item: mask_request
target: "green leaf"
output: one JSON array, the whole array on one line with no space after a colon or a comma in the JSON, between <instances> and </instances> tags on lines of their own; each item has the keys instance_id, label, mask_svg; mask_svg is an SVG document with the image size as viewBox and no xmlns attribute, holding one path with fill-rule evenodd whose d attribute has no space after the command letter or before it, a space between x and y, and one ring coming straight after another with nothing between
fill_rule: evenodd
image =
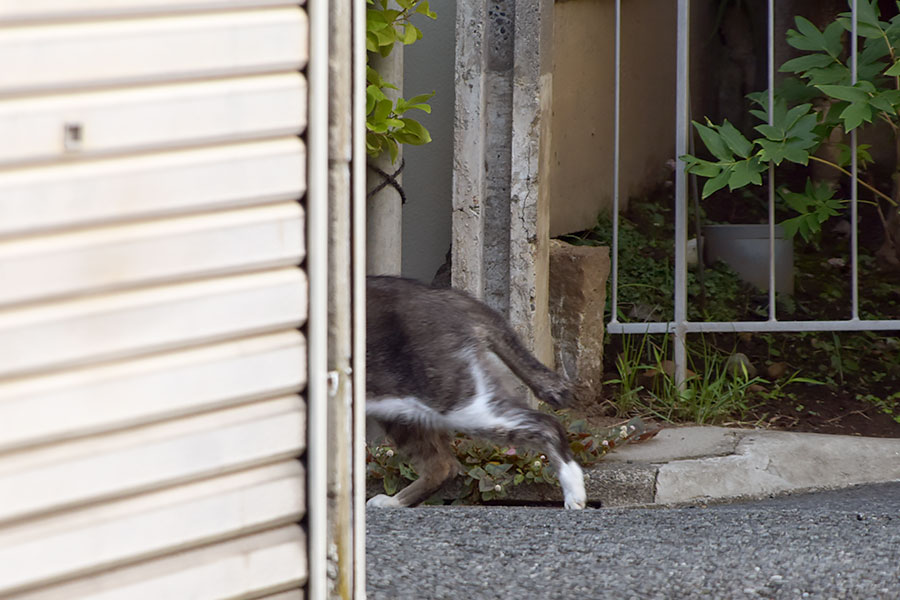
<instances>
[{"instance_id":1,"label":"green leaf","mask_svg":"<svg viewBox=\"0 0 900 600\"><path fill-rule=\"evenodd\" d=\"M475 466L468 470L467 475L473 479L477 480L481 480L489 476L484 469L479 466Z\"/></svg>"},{"instance_id":2,"label":"green leaf","mask_svg":"<svg viewBox=\"0 0 900 600\"><path fill-rule=\"evenodd\" d=\"M429 99L435 94L433 93L418 95L408 100L402 99L398 99L395 111L398 114L402 114L409 110L417 109L430 114L431 112L431 107L423 102Z\"/></svg>"},{"instance_id":3,"label":"green leaf","mask_svg":"<svg viewBox=\"0 0 900 600\"><path fill-rule=\"evenodd\" d=\"M867 102L869 98L868 93L859 87L839 85L815 85L828 96L853 103L856 102Z\"/></svg>"},{"instance_id":4,"label":"green leaf","mask_svg":"<svg viewBox=\"0 0 900 600\"><path fill-rule=\"evenodd\" d=\"M401 40L404 45L409 45L422 38L422 32L418 28L411 24L406 24L404 27L404 32Z\"/></svg>"},{"instance_id":5,"label":"green leaf","mask_svg":"<svg viewBox=\"0 0 900 600\"><path fill-rule=\"evenodd\" d=\"M760 155L761 160L773 162L776 165L780 165L784 159L786 154L786 145L784 141L779 142L767 140L758 140L758 142L762 148L761 157Z\"/></svg>"},{"instance_id":6,"label":"green leaf","mask_svg":"<svg viewBox=\"0 0 900 600\"><path fill-rule=\"evenodd\" d=\"M397 31L392 27L387 27L373 32L378 40L379 50L385 57L390 51L390 49L397 40ZM387 53L383 52L387 46Z\"/></svg>"},{"instance_id":7,"label":"green leaf","mask_svg":"<svg viewBox=\"0 0 900 600\"><path fill-rule=\"evenodd\" d=\"M373 110L371 121L378 123L385 121L391 113L393 109L393 102L389 99L386 98L381 100L377 101L374 111Z\"/></svg>"},{"instance_id":8,"label":"green leaf","mask_svg":"<svg viewBox=\"0 0 900 600\"><path fill-rule=\"evenodd\" d=\"M749 159L737 162L728 181L729 190L733 190L744 186L750 183L757 185L762 183L760 174L764 168L760 163L757 157L753 157Z\"/></svg>"},{"instance_id":9,"label":"green leaf","mask_svg":"<svg viewBox=\"0 0 900 600\"><path fill-rule=\"evenodd\" d=\"M808 20L801 16L796 16L795 19L797 30L790 29L787 34L787 43L800 50L813 51L827 51L829 48L825 38L821 31L813 24Z\"/></svg>"},{"instance_id":10,"label":"green leaf","mask_svg":"<svg viewBox=\"0 0 900 600\"><path fill-rule=\"evenodd\" d=\"M484 466L485 471L492 476L496 478L506 474L513 465L509 463L486 463Z\"/></svg>"},{"instance_id":11,"label":"green leaf","mask_svg":"<svg viewBox=\"0 0 900 600\"><path fill-rule=\"evenodd\" d=\"M808 241L811 236L809 222L811 220L815 220L809 215L802 215L792 218L786 219L780 223L784 231L786 239L791 239L799 232L805 241Z\"/></svg>"},{"instance_id":12,"label":"green leaf","mask_svg":"<svg viewBox=\"0 0 900 600\"><path fill-rule=\"evenodd\" d=\"M390 24L383 11L372 9L368 9L366 12L366 21L367 31L374 32L387 28Z\"/></svg>"},{"instance_id":13,"label":"green leaf","mask_svg":"<svg viewBox=\"0 0 900 600\"><path fill-rule=\"evenodd\" d=\"M413 97L407 100L408 103L413 104L417 104L421 103L426 102L432 98L435 94L434 90L433 92L419 95Z\"/></svg>"},{"instance_id":14,"label":"green leaf","mask_svg":"<svg viewBox=\"0 0 900 600\"><path fill-rule=\"evenodd\" d=\"M409 464L401 462L398 468L401 475L406 479L412 481L414 481L419 477Z\"/></svg>"},{"instance_id":15,"label":"green leaf","mask_svg":"<svg viewBox=\"0 0 900 600\"><path fill-rule=\"evenodd\" d=\"M478 488L480 492L489 492L494 491L495 481L489 477L479 478Z\"/></svg>"},{"instance_id":16,"label":"green leaf","mask_svg":"<svg viewBox=\"0 0 900 600\"><path fill-rule=\"evenodd\" d=\"M898 107L900 107L900 90L892 89L894 90L886 90L875 93L870 100L870 105L885 114L884 116L890 119L896 120L898 113Z\"/></svg>"},{"instance_id":17,"label":"green leaf","mask_svg":"<svg viewBox=\"0 0 900 600\"><path fill-rule=\"evenodd\" d=\"M840 56L843 50L842 35L843 37L843 27L839 22L835 21L826 26L823 32L823 36L825 40L826 52L833 57L836 58Z\"/></svg>"},{"instance_id":18,"label":"green leaf","mask_svg":"<svg viewBox=\"0 0 900 600\"><path fill-rule=\"evenodd\" d=\"M773 126L767 124L763 124L755 127L754 129L758 131L769 140L776 141L782 141L786 136L785 132L782 128Z\"/></svg>"},{"instance_id":19,"label":"green leaf","mask_svg":"<svg viewBox=\"0 0 900 600\"><path fill-rule=\"evenodd\" d=\"M366 68L366 81L371 84L378 88L383 87L384 80L378 72L372 67L367 65Z\"/></svg>"},{"instance_id":20,"label":"green leaf","mask_svg":"<svg viewBox=\"0 0 900 600\"><path fill-rule=\"evenodd\" d=\"M807 241L814 234L821 230L821 224L830 218L839 214L843 201L833 198L834 191L827 182L814 183L808 177L804 193L796 193L784 188L778 190L779 196L785 201L786 205L800 215L786 220L781 223L787 236L791 237L798 233Z\"/></svg>"},{"instance_id":21,"label":"green leaf","mask_svg":"<svg viewBox=\"0 0 900 600\"><path fill-rule=\"evenodd\" d=\"M402 14L402 12L395 9L386 9L382 11L382 12L386 20L390 25L394 25L397 20Z\"/></svg>"},{"instance_id":22,"label":"green leaf","mask_svg":"<svg viewBox=\"0 0 900 600\"><path fill-rule=\"evenodd\" d=\"M878 17L878 12L877 3L871 3L866 0L858 0L857 5L857 30L859 35L866 38L880 38L884 36L884 28L887 24L880 21ZM851 13L847 12L841 14L838 20L847 31L851 31Z\"/></svg>"},{"instance_id":23,"label":"green leaf","mask_svg":"<svg viewBox=\"0 0 900 600\"><path fill-rule=\"evenodd\" d=\"M898 59L891 67L884 72L884 75L891 76L900 76L900 59Z\"/></svg>"},{"instance_id":24,"label":"green leaf","mask_svg":"<svg viewBox=\"0 0 900 600\"><path fill-rule=\"evenodd\" d=\"M378 42L377 37L372 31L367 31L366 36L366 48L367 52L376 52L378 49Z\"/></svg>"},{"instance_id":25,"label":"green leaf","mask_svg":"<svg viewBox=\"0 0 900 600\"><path fill-rule=\"evenodd\" d=\"M784 158L787 160L798 164L807 165L809 158L809 152L801 148L789 146L786 145L784 151Z\"/></svg>"},{"instance_id":26,"label":"green leaf","mask_svg":"<svg viewBox=\"0 0 900 600\"><path fill-rule=\"evenodd\" d=\"M872 118L872 111L869 103L852 103L839 115L844 123L845 130L848 132L860 126L864 122L871 122Z\"/></svg>"},{"instance_id":27,"label":"green leaf","mask_svg":"<svg viewBox=\"0 0 900 600\"><path fill-rule=\"evenodd\" d=\"M416 8L416 13L422 14L426 16L431 19L436 19L437 14L430 10L429 3L427 0L423 0Z\"/></svg>"},{"instance_id":28,"label":"green leaf","mask_svg":"<svg viewBox=\"0 0 900 600\"><path fill-rule=\"evenodd\" d=\"M727 185L732 173L733 167L732 165L727 165L718 175L707 181L704 185L702 192L702 198L708 198L711 194Z\"/></svg>"},{"instance_id":29,"label":"green leaf","mask_svg":"<svg viewBox=\"0 0 900 600\"><path fill-rule=\"evenodd\" d=\"M752 150L752 144L726 119L721 126L718 127L718 131L721 137L725 142L731 151L743 158L747 158Z\"/></svg>"},{"instance_id":30,"label":"green leaf","mask_svg":"<svg viewBox=\"0 0 900 600\"><path fill-rule=\"evenodd\" d=\"M398 142L415 145L422 145L430 142L431 138L429 133L425 127L413 119L404 118L399 120L403 123L403 128L395 132L395 138Z\"/></svg>"},{"instance_id":31,"label":"green leaf","mask_svg":"<svg viewBox=\"0 0 900 600\"><path fill-rule=\"evenodd\" d=\"M794 107L787 112L784 119L784 123L779 124L787 130L791 130L803 116L808 114L812 107L811 103L805 103Z\"/></svg>"},{"instance_id":32,"label":"green leaf","mask_svg":"<svg viewBox=\"0 0 900 600\"><path fill-rule=\"evenodd\" d=\"M869 144L859 144L857 147L857 160L860 168L865 168L867 164L872 162L872 157L868 150L872 145ZM845 167L851 164L851 148L848 144L839 143L837 146L839 150L839 155L837 161L837 165Z\"/></svg>"},{"instance_id":33,"label":"green leaf","mask_svg":"<svg viewBox=\"0 0 900 600\"><path fill-rule=\"evenodd\" d=\"M827 84L849 85L851 81L851 74L850 69L842 64L836 62L831 65L823 68L812 68L803 75L812 85Z\"/></svg>"},{"instance_id":34,"label":"green leaf","mask_svg":"<svg viewBox=\"0 0 900 600\"><path fill-rule=\"evenodd\" d=\"M834 58L826 54L810 54L786 61L779 69L779 72L785 72L802 73L814 68L823 68L830 65L835 62Z\"/></svg>"},{"instance_id":35,"label":"green leaf","mask_svg":"<svg viewBox=\"0 0 900 600\"><path fill-rule=\"evenodd\" d=\"M687 163L686 170L689 173L708 178L718 175L721 170L721 168L719 164L694 157L689 155L679 157Z\"/></svg>"},{"instance_id":36,"label":"green leaf","mask_svg":"<svg viewBox=\"0 0 900 600\"><path fill-rule=\"evenodd\" d=\"M369 155L375 157L381 154L382 151L381 136L367 131L366 138L366 150Z\"/></svg>"},{"instance_id":37,"label":"green leaf","mask_svg":"<svg viewBox=\"0 0 900 600\"><path fill-rule=\"evenodd\" d=\"M722 137L714 130L695 121L691 121L698 132L704 144L713 155L720 160L729 161L733 159L733 154L728 149Z\"/></svg>"}]
</instances>

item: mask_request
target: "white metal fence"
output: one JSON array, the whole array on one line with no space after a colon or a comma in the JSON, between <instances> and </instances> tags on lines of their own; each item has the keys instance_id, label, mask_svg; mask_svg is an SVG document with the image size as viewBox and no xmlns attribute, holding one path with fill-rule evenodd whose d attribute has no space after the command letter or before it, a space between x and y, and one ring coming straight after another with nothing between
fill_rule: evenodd
<instances>
[{"instance_id":1,"label":"white metal fence","mask_svg":"<svg viewBox=\"0 0 900 600\"><path fill-rule=\"evenodd\" d=\"M676 169L675 188L675 216L674 319L666 322L623 323L617 320L618 278L620 81L621 0L615 0L615 41L614 162L611 300L611 320L606 329L613 334L673 333L675 381L680 384L685 378L687 360L685 344L687 333L729 332L873 331L900 330L900 320L860 319L858 287L858 198L857 131L851 131L851 196L850 201L851 223L851 318L846 320L779 321L776 317L775 269L775 179L771 163L769 168L768 197L769 251L769 280L768 321L709 322L689 321L687 317L687 278L688 176L681 161ZM689 110L690 80L689 76L690 0L677 0L676 156L683 156L689 152ZM768 79L770 122L774 101L774 0L768 0ZM857 82L857 4L852 1L851 61L852 83Z\"/></svg>"}]
</instances>

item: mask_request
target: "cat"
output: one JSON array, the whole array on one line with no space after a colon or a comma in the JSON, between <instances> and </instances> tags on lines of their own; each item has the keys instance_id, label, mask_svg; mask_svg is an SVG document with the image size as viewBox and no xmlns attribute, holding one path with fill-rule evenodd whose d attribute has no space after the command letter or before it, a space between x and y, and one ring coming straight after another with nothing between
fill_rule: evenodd
<instances>
[{"instance_id":1,"label":"cat","mask_svg":"<svg viewBox=\"0 0 900 600\"><path fill-rule=\"evenodd\" d=\"M411 280L385 276L367 277L366 291L366 387L366 415L375 419L415 468L419 478L393 496L377 495L366 502L369 507L413 507L430 497L459 472L459 464L450 446L452 432L460 432L504 445L535 448L547 455L563 489L565 508L580 509L587 505L583 474L570 449L563 426L551 415L531 408L513 390L506 373L497 362L498 358L543 401L555 408L565 407L573 399L568 382L542 364L525 348L502 315L459 290L433 288Z\"/></svg>"}]
</instances>

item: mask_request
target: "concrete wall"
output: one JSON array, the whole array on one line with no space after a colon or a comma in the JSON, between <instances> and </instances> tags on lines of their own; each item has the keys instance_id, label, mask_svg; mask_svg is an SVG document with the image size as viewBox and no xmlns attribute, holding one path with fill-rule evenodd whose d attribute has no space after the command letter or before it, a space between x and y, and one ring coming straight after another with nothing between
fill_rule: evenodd
<instances>
[{"instance_id":1,"label":"concrete wall","mask_svg":"<svg viewBox=\"0 0 900 600\"><path fill-rule=\"evenodd\" d=\"M430 130L433 141L425 146L404 146L406 165L403 174L403 184L409 201L403 207L402 262L402 275L430 282L439 266L443 263L451 241L451 184L453 152L454 79L456 0L432 2L432 8L438 15L437 20L419 19L415 22L423 32L423 38L414 44L404 48L404 91L406 97L428 92L437 91L431 101L432 113L427 114L416 111L412 115Z\"/></svg>"},{"instance_id":2,"label":"concrete wall","mask_svg":"<svg viewBox=\"0 0 900 600\"><path fill-rule=\"evenodd\" d=\"M550 234L554 236L591 227L600 211L611 208L613 181L614 40L614 2L610 0L571 0L556 3L554 17L552 151ZM670 175L665 163L674 156L676 3L671 0L624 1L622 7L620 200L624 201Z\"/></svg>"}]
</instances>

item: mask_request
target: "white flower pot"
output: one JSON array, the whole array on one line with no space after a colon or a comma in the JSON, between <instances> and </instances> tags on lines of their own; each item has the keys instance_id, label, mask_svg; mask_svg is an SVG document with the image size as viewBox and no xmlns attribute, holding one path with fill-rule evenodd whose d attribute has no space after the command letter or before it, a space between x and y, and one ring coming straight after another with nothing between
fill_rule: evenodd
<instances>
[{"instance_id":1,"label":"white flower pot","mask_svg":"<svg viewBox=\"0 0 900 600\"><path fill-rule=\"evenodd\" d=\"M763 290L768 290L769 276L769 226L765 224L716 224L703 227L703 235L705 262L711 264L718 260L722 260L738 273L741 278ZM793 249L792 240L785 239L783 229L776 224L775 229L775 292L793 294L794 285L793 276Z\"/></svg>"}]
</instances>

